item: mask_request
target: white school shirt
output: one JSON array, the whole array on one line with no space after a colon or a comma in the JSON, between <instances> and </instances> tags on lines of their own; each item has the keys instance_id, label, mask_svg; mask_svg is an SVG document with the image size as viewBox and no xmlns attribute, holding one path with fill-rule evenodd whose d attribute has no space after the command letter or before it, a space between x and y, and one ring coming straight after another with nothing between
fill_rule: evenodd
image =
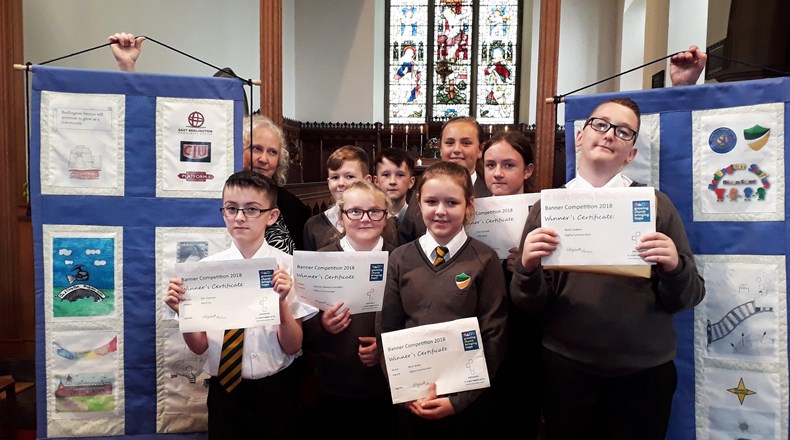
<instances>
[{"instance_id":1,"label":"white school shirt","mask_svg":"<svg viewBox=\"0 0 790 440\"><path fill-rule=\"evenodd\" d=\"M348 240L347 236L343 236L339 242L341 249L345 252L357 252L357 251ZM380 237L377 243L370 251L382 251L384 242L382 237Z\"/></svg>"},{"instance_id":2,"label":"white school shirt","mask_svg":"<svg viewBox=\"0 0 790 440\"><path fill-rule=\"evenodd\" d=\"M467 235L463 227L446 245L445 245L449 250L443 258L447 262L456 254L467 240ZM431 261L435 260L437 256L435 250L437 246L440 246L429 231L419 238L419 244L426 256L428 256Z\"/></svg>"},{"instance_id":3,"label":"white school shirt","mask_svg":"<svg viewBox=\"0 0 790 440\"><path fill-rule=\"evenodd\" d=\"M343 228L340 221L340 216L341 214L338 205L334 205L326 210L324 214L332 226L333 226L341 233L343 232Z\"/></svg>"},{"instance_id":4,"label":"white school shirt","mask_svg":"<svg viewBox=\"0 0 790 440\"><path fill-rule=\"evenodd\" d=\"M633 182L633 180L619 173L611 178L602 188L607 188L630 187ZM565 184L565 188L580 189L590 189L595 187L591 184L582 177L578 175L576 177Z\"/></svg>"},{"instance_id":5,"label":"white school shirt","mask_svg":"<svg viewBox=\"0 0 790 440\"><path fill-rule=\"evenodd\" d=\"M301 353L290 355L283 352L278 339L277 332L279 325L274 326L245 328L242 361L242 379L258 379L270 376L289 366ZM203 370L212 376L217 376L224 336L224 331L207 331L208 342L207 359ZM265 241L252 258L275 258L279 266L292 275L293 256L270 246ZM290 311L295 319L308 319L318 312L317 308L297 301L296 296L292 290L286 298ZM206 258L200 261L219 261L245 259L233 242L229 248Z\"/></svg>"}]
</instances>

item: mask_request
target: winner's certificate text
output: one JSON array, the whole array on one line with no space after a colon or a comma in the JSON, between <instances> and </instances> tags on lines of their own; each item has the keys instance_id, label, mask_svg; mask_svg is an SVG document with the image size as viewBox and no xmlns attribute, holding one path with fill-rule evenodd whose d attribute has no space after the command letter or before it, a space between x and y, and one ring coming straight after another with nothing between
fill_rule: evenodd
<instances>
[{"instance_id":1,"label":"winner's certificate text","mask_svg":"<svg viewBox=\"0 0 790 440\"><path fill-rule=\"evenodd\" d=\"M356 252L324 252L294 251L294 273L295 291L300 301L325 311L341 301L351 314L381 311L383 294L386 283L387 274L388 252L384 251Z\"/></svg>"},{"instance_id":2,"label":"winner's certificate text","mask_svg":"<svg viewBox=\"0 0 790 440\"><path fill-rule=\"evenodd\" d=\"M274 258L254 259L182 263L176 263L175 274L183 280L186 299L179 304L179 324L181 333L236 328L245 328L280 324L279 303L279 295L274 291L273 274L277 267L277 262Z\"/></svg>"},{"instance_id":3,"label":"winner's certificate text","mask_svg":"<svg viewBox=\"0 0 790 440\"><path fill-rule=\"evenodd\" d=\"M489 387L490 383L477 318L465 318L459 320L415 327L381 334L383 349L393 403L401 403L415 400L428 395L430 386L435 382L437 395Z\"/></svg>"},{"instance_id":4,"label":"winner's certificate text","mask_svg":"<svg viewBox=\"0 0 790 440\"><path fill-rule=\"evenodd\" d=\"M529 211L534 203L540 199L540 193L527 193L514 195L488 197L475 199L475 215L473 219L465 228L466 233L470 236L477 239L493 248L500 259L507 259L509 255L508 249L521 246L520 239Z\"/></svg>"},{"instance_id":5,"label":"winner's certificate text","mask_svg":"<svg viewBox=\"0 0 790 440\"><path fill-rule=\"evenodd\" d=\"M645 266L650 264L641 258L635 248L642 236L655 231L656 210L655 205L655 190L651 187L630 187L626 188L566 189L542 190L541 201L542 226L553 229L559 236L559 245L552 254L542 258L542 266L598 266L602 265L621 266Z\"/></svg>"}]
</instances>

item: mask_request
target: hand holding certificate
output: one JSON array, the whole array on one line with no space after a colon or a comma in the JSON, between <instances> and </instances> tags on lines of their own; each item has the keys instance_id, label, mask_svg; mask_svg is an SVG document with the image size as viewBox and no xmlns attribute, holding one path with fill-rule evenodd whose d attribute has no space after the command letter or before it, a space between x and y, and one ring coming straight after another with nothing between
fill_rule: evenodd
<instances>
[{"instance_id":1,"label":"hand holding certificate","mask_svg":"<svg viewBox=\"0 0 790 440\"><path fill-rule=\"evenodd\" d=\"M543 190L541 194L541 227L552 229L558 234L559 244L554 252L542 258L542 265L548 269L590 271L649 277L651 263L645 261L636 249L641 237L656 230L655 189L651 187L630 187L625 188L567 189ZM632 266L622 273L623 266Z\"/></svg>"},{"instance_id":2,"label":"hand holding certificate","mask_svg":"<svg viewBox=\"0 0 790 440\"><path fill-rule=\"evenodd\" d=\"M301 301L325 311L341 301L351 314L381 311L387 272L388 252L382 251L358 252L320 252L294 251L294 276L296 283L296 294Z\"/></svg>"},{"instance_id":3,"label":"hand holding certificate","mask_svg":"<svg viewBox=\"0 0 790 440\"><path fill-rule=\"evenodd\" d=\"M393 403L399 403L411 401L428 396L431 385L435 383L437 395L489 387L490 383L477 318L466 318L447 322L421 326L381 334L384 355Z\"/></svg>"},{"instance_id":4,"label":"hand holding certificate","mask_svg":"<svg viewBox=\"0 0 790 440\"><path fill-rule=\"evenodd\" d=\"M520 246L519 240L530 209L535 202L540 199L540 193L528 193L522 194L481 198L475 200L475 217L464 229L468 235L481 241L494 249L500 259L507 259L509 255L509 249Z\"/></svg>"},{"instance_id":5,"label":"hand holding certificate","mask_svg":"<svg viewBox=\"0 0 790 440\"><path fill-rule=\"evenodd\" d=\"M277 269L276 259L260 259L217 261L176 264L176 275L183 280L183 286L186 291L184 300L179 305L179 324L181 333L214 330L223 330L231 328L244 328L280 324L279 296L274 290L274 275Z\"/></svg>"}]
</instances>

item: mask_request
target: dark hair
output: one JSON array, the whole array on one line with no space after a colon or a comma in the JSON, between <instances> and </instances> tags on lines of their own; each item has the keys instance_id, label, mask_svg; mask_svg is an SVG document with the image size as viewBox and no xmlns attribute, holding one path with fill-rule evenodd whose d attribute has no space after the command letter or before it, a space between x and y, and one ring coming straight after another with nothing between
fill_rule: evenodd
<instances>
[{"instance_id":1,"label":"dark hair","mask_svg":"<svg viewBox=\"0 0 790 440\"><path fill-rule=\"evenodd\" d=\"M519 131L499 131L493 135L493 137L485 143L483 150L483 160L485 157L485 152L494 144L501 141L507 142L508 144L522 156L525 166L534 163L533 147L531 141L523 134Z\"/></svg>"},{"instance_id":2,"label":"dark hair","mask_svg":"<svg viewBox=\"0 0 790 440\"><path fill-rule=\"evenodd\" d=\"M442 131L441 129L442 136L439 137L442 138L445 128L450 124L463 122L473 124L476 128L479 142L481 145L484 141L484 132L482 127L476 119L469 117L458 117L445 122L442 126Z\"/></svg>"},{"instance_id":3,"label":"dark hair","mask_svg":"<svg viewBox=\"0 0 790 440\"><path fill-rule=\"evenodd\" d=\"M388 160L398 167L405 163L410 175L414 176L414 161L405 150L394 148L388 148L383 150L377 159L375 164L376 170L373 171L377 173L379 164L383 164L383 158Z\"/></svg>"},{"instance_id":4,"label":"dark hair","mask_svg":"<svg viewBox=\"0 0 790 440\"><path fill-rule=\"evenodd\" d=\"M334 171L340 168L345 161L359 161L361 166L363 177L369 174L369 158L365 150L360 147L352 145L345 145L337 149L331 154L327 160L327 169Z\"/></svg>"},{"instance_id":5,"label":"dark hair","mask_svg":"<svg viewBox=\"0 0 790 440\"><path fill-rule=\"evenodd\" d=\"M588 118L593 116L594 113L602 106L606 104L611 103L617 104L625 107L633 111L636 117L637 121L637 126L635 130L637 135L633 140L635 144L641 125L641 113L639 107L636 102L629 98L614 98L605 101L598 105L591 113Z\"/></svg>"},{"instance_id":6,"label":"dark hair","mask_svg":"<svg viewBox=\"0 0 790 440\"><path fill-rule=\"evenodd\" d=\"M498 142L507 142L514 150L520 154L524 162L525 168L534 163L534 155L531 141L522 133L516 130L517 131L499 131L493 135L493 137L484 144L482 156L483 162L485 164L485 153L491 146ZM524 191L531 189L526 180L525 182Z\"/></svg>"},{"instance_id":7,"label":"dark hair","mask_svg":"<svg viewBox=\"0 0 790 440\"><path fill-rule=\"evenodd\" d=\"M240 79L230 67L224 67L216 72L212 77L229 78L238 78ZM249 111L250 111L246 93L244 90L244 116L247 117L249 116Z\"/></svg>"},{"instance_id":8,"label":"dark hair","mask_svg":"<svg viewBox=\"0 0 790 440\"><path fill-rule=\"evenodd\" d=\"M252 189L261 192L268 198L271 203L271 207L277 207L277 185L273 180L261 174L256 173L252 171L239 171L228 177L225 183L223 193L224 197L224 189L232 188L245 189Z\"/></svg>"}]
</instances>

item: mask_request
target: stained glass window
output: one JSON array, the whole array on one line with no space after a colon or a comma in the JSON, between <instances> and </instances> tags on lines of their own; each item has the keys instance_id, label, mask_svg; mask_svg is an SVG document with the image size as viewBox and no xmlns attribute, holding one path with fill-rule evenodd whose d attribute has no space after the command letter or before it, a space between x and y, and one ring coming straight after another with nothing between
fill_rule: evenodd
<instances>
[{"instance_id":1,"label":"stained glass window","mask_svg":"<svg viewBox=\"0 0 790 440\"><path fill-rule=\"evenodd\" d=\"M389 91L389 121L395 123L425 123L426 113L426 90L427 56L428 50L427 45L428 31L427 27L428 9L427 1L421 0L390 1L389 14L389 64L388 69Z\"/></svg>"},{"instance_id":2,"label":"stained glass window","mask_svg":"<svg viewBox=\"0 0 790 440\"><path fill-rule=\"evenodd\" d=\"M423 123L429 120L440 121L462 116L475 116L481 124L513 124L516 116L519 16L519 0L389 0L388 5L387 73L388 79L387 123Z\"/></svg>"},{"instance_id":3,"label":"stained glass window","mask_svg":"<svg viewBox=\"0 0 790 440\"><path fill-rule=\"evenodd\" d=\"M478 30L477 97L477 108L476 117L481 124L506 124L514 122L516 96L518 25L518 0L504 1L480 0Z\"/></svg>"}]
</instances>

